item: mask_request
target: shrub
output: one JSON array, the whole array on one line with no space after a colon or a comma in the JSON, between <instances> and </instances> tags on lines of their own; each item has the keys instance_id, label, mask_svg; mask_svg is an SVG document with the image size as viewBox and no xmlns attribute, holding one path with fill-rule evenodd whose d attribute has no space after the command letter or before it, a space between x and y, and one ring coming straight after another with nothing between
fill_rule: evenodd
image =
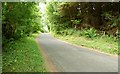
<instances>
[{"instance_id":1,"label":"shrub","mask_svg":"<svg viewBox=\"0 0 120 74\"><path fill-rule=\"evenodd\" d=\"M95 38L97 35L96 30L93 28L89 28L91 29L86 29L81 31L80 34L80 35L85 36L89 38Z\"/></svg>"},{"instance_id":2,"label":"shrub","mask_svg":"<svg viewBox=\"0 0 120 74\"><path fill-rule=\"evenodd\" d=\"M69 35L71 35L76 32L75 31L74 29L68 29L67 34Z\"/></svg>"}]
</instances>

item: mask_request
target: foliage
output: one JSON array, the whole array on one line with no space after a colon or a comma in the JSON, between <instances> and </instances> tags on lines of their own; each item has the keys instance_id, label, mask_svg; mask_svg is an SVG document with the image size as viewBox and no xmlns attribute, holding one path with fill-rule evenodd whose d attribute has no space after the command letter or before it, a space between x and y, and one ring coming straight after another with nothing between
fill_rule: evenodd
<instances>
[{"instance_id":1,"label":"foliage","mask_svg":"<svg viewBox=\"0 0 120 74\"><path fill-rule=\"evenodd\" d=\"M3 64L2 68L3 72L46 72L46 71L43 58L40 51L39 50L38 46L37 46L35 41L33 37L24 37L26 38L21 38L21 39L16 41L12 41L8 43L7 43L6 47L2 48L4 49L3 52L2 59L3 57L2 61L3 59Z\"/></svg>"},{"instance_id":2,"label":"foliage","mask_svg":"<svg viewBox=\"0 0 120 74\"><path fill-rule=\"evenodd\" d=\"M85 36L89 38L95 38L97 36L96 31L94 28L89 28L91 29L82 30L80 33L80 35Z\"/></svg>"},{"instance_id":3,"label":"foliage","mask_svg":"<svg viewBox=\"0 0 120 74\"><path fill-rule=\"evenodd\" d=\"M34 37L32 37L32 33L35 33L43 30L42 28L40 18L41 20L41 13L39 12L38 3L32 2L2 2L2 39L3 59L3 64L2 68L3 72L45 72L46 70L44 65L44 61L34 40Z\"/></svg>"},{"instance_id":4,"label":"foliage","mask_svg":"<svg viewBox=\"0 0 120 74\"><path fill-rule=\"evenodd\" d=\"M61 38L66 39L67 37L67 40L79 45L84 45L88 47L93 47L91 48L99 49L102 51L110 53L117 54L119 53L117 49L118 49L117 46L118 46L117 43L118 37L120 37L120 35L118 31L119 22L120 20L119 7L119 3L117 2L115 3L111 2L105 3L101 2L97 3L99 2L58 2L60 3L54 2L51 2L47 3L46 13L47 15L47 19L50 29L50 31L56 35L61 35L58 37L64 36ZM81 37L84 37L88 39L88 40L82 41ZM91 41L88 41L89 39ZM72 37L74 38L71 38Z\"/></svg>"},{"instance_id":5,"label":"foliage","mask_svg":"<svg viewBox=\"0 0 120 74\"><path fill-rule=\"evenodd\" d=\"M73 35L67 35L67 36L55 34L55 37L62 40L69 42L73 44L82 46L90 48L101 51L101 52L105 52L105 53L117 55L120 54L120 51L118 49L118 43L112 38L114 37L104 36L103 36L91 39L83 36Z\"/></svg>"},{"instance_id":6,"label":"foliage","mask_svg":"<svg viewBox=\"0 0 120 74\"><path fill-rule=\"evenodd\" d=\"M118 24L119 24L118 22L120 17L119 10L119 3L103 3L99 2L101 3L93 2L95 3L91 2L59 2L61 3L53 2L49 2L48 4L47 2L47 6L46 10L47 14L47 20L50 22L47 22L51 25L49 25L51 29L51 31L58 33L56 34L61 33L59 34L64 33L66 32L62 32L67 29L69 30L70 29L82 30L81 29L92 28L96 29L97 33L100 33L102 31L106 32L104 33L108 35L118 36L117 32L118 28ZM87 34L86 34L88 37L95 36L97 35L90 33L90 31L96 33L91 29L90 30L86 30L91 34L92 34L91 36ZM66 24L63 23L68 23Z\"/></svg>"},{"instance_id":7,"label":"foliage","mask_svg":"<svg viewBox=\"0 0 120 74\"><path fill-rule=\"evenodd\" d=\"M80 24L81 20L72 20L70 21L74 24Z\"/></svg>"},{"instance_id":8,"label":"foliage","mask_svg":"<svg viewBox=\"0 0 120 74\"><path fill-rule=\"evenodd\" d=\"M2 32L4 37L2 38L6 37L4 38L10 39L12 38L16 40L17 39L18 39L24 36L29 36L31 33L36 32L39 30L41 30L40 21L39 21L41 16L40 15L39 8L38 10L37 3L31 2L25 2L27 3L21 2L3 2L2 5L3 9L2 7Z\"/></svg>"},{"instance_id":9,"label":"foliage","mask_svg":"<svg viewBox=\"0 0 120 74\"><path fill-rule=\"evenodd\" d=\"M111 15L113 14L109 12L105 12L101 15L105 17L105 21L108 21L104 24L107 24L103 27L106 27L106 30L109 30L105 32L107 33L115 36L119 36L118 33L118 28L119 22L118 24L119 20L120 17L118 13L118 17L116 13L116 15Z\"/></svg>"},{"instance_id":10,"label":"foliage","mask_svg":"<svg viewBox=\"0 0 120 74\"><path fill-rule=\"evenodd\" d=\"M62 30L61 33L61 34L66 35L73 35L76 31L73 29L64 29L66 30Z\"/></svg>"}]
</instances>

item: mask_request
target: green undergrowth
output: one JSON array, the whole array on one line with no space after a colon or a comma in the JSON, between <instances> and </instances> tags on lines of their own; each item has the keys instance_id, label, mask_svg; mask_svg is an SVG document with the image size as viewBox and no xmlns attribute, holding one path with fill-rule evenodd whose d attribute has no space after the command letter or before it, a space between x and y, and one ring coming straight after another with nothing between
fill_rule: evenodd
<instances>
[{"instance_id":1,"label":"green undergrowth","mask_svg":"<svg viewBox=\"0 0 120 74\"><path fill-rule=\"evenodd\" d=\"M29 37L27 37L21 38L22 39L16 41L12 41L8 43L7 44L3 49L2 54L3 65L2 68L3 72L46 72L46 68L45 67L43 58L39 49L35 41L35 37L39 34L35 34Z\"/></svg>"},{"instance_id":2,"label":"green undergrowth","mask_svg":"<svg viewBox=\"0 0 120 74\"><path fill-rule=\"evenodd\" d=\"M65 35L55 34L54 36L59 39L69 42L73 44L82 46L95 49L95 50L99 50L99 51L107 53L116 55L119 54L120 54L120 52L118 52L118 44L117 40L114 39L114 38L106 36L102 36L91 38L89 38L85 36L80 36L73 34L75 35Z\"/></svg>"}]
</instances>

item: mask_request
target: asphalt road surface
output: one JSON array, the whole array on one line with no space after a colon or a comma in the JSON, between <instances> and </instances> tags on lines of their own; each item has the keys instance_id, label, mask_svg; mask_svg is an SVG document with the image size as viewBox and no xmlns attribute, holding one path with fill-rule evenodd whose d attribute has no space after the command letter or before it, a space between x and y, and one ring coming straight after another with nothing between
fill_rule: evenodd
<instances>
[{"instance_id":1,"label":"asphalt road surface","mask_svg":"<svg viewBox=\"0 0 120 74\"><path fill-rule=\"evenodd\" d=\"M52 37L50 34L46 33L42 33L39 37L38 40L40 45L48 56L52 63L55 67L58 72L118 72L118 59L117 57L104 54L85 48L78 47L73 45L59 40Z\"/></svg>"}]
</instances>

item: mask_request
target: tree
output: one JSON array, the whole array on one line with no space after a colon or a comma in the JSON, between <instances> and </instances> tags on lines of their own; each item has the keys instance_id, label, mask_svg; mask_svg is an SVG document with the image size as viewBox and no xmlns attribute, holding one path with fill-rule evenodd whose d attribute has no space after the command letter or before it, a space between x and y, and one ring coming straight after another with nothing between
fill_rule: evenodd
<instances>
[{"instance_id":1,"label":"tree","mask_svg":"<svg viewBox=\"0 0 120 74\"><path fill-rule=\"evenodd\" d=\"M12 38L14 39L18 39L23 36L25 35L29 35L30 33L35 32L39 30L40 30L40 23L39 21L41 17L39 11L37 7L37 3L30 2L28 3L19 2L13 3L15 2L11 3L13 2L8 3L10 2L5 2L1 4L3 5L2 13L2 26L3 36L7 38L8 39Z\"/></svg>"},{"instance_id":2,"label":"tree","mask_svg":"<svg viewBox=\"0 0 120 74\"><path fill-rule=\"evenodd\" d=\"M89 29L90 28L94 28L96 29L98 33L100 33L104 32L109 35L113 35L116 36L117 34L118 26L118 22L120 17L119 10L119 3L114 3L108 2L110 3L105 3L99 2L101 3L95 2L84 2L86 3L82 2L61 2L59 3L55 2L51 2L53 3L48 3L47 6L47 12L49 23L51 24L50 27L55 32L60 34L65 32L62 32L66 29L75 29L79 30L87 28Z\"/></svg>"}]
</instances>

